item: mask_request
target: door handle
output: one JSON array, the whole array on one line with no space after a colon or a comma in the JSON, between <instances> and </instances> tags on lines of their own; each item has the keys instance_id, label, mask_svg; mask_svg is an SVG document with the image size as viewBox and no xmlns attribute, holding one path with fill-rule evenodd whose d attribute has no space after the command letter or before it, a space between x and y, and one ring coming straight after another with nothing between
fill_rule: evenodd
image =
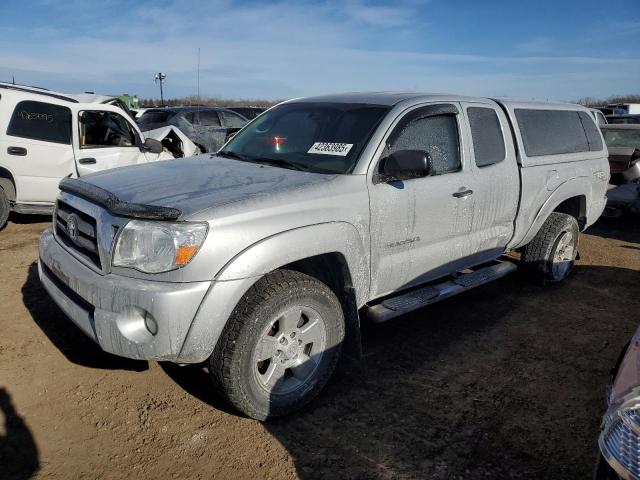
<instances>
[{"instance_id":1,"label":"door handle","mask_svg":"<svg viewBox=\"0 0 640 480\"><path fill-rule=\"evenodd\" d=\"M452 195L457 198L463 198L469 196L473 194L473 190L469 189L465 189L467 190L463 190L453 193Z\"/></svg>"},{"instance_id":2,"label":"door handle","mask_svg":"<svg viewBox=\"0 0 640 480\"><path fill-rule=\"evenodd\" d=\"M84 165L92 164L96 164L96 159L94 158L83 158L79 160L78 163Z\"/></svg>"},{"instance_id":3,"label":"door handle","mask_svg":"<svg viewBox=\"0 0 640 480\"><path fill-rule=\"evenodd\" d=\"M7 148L7 152L9 155L22 156L26 156L27 154L27 149L22 147L17 147L11 146Z\"/></svg>"}]
</instances>

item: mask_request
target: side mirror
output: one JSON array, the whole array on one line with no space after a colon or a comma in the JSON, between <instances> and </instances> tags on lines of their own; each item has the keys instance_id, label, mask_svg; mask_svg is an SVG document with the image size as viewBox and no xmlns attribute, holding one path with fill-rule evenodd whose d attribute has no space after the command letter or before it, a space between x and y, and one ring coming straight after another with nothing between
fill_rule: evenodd
<instances>
[{"instance_id":1,"label":"side mirror","mask_svg":"<svg viewBox=\"0 0 640 480\"><path fill-rule=\"evenodd\" d=\"M146 138L142 147L142 150L145 151L152 153L158 154L162 152L164 148L161 142L155 139L151 138Z\"/></svg>"},{"instance_id":2,"label":"side mirror","mask_svg":"<svg viewBox=\"0 0 640 480\"><path fill-rule=\"evenodd\" d=\"M380 173L382 177L381 181L407 180L408 179L425 177L431 174L432 166L432 161L428 152L416 150L399 150L382 160L380 168Z\"/></svg>"}]
</instances>

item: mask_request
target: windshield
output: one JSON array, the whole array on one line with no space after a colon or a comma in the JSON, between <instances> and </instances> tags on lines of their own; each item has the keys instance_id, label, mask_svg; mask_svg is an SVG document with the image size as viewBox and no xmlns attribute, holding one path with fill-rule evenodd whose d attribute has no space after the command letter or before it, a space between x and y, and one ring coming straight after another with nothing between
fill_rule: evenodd
<instances>
[{"instance_id":1,"label":"windshield","mask_svg":"<svg viewBox=\"0 0 640 480\"><path fill-rule=\"evenodd\" d=\"M640 148L640 129L603 129L603 131L605 142L608 147L617 147Z\"/></svg>"},{"instance_id":2,"label":"windshield","mask_svg":"<svg viewBox=\"0 0 640 480\"><path fill-rule=\"evenodd\" d=\"M264 113L233 138L219 154L250 161L263 162L279 166L321 173L334 173L343 174L351 172L355 165L361 152L377 126L388 111L388 107L373 105L337 103L287 103L274 108Z\"/></svg>"}]
</instances>

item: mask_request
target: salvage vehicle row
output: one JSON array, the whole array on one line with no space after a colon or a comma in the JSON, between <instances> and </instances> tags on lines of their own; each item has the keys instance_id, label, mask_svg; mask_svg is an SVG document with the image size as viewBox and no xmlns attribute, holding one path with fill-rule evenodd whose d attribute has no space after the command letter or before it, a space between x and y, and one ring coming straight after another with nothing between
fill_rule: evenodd
<instances>
[{"instance_id":1,"label":"salvage vehicle row","mask_svg":"<svg viewBox=\"0 0 640 480\"><path fill-rule=\"evenodd\" d=\"M67 95L33 87L24 87L0 82L0 123L3 127L0 131L0 229L4 226L10 212L41 214L51 213L58 191L58 184L62 178L83 176L93 172L123 166L194 155L198 149L178 128L170 127L142 133L136 124L120 107L104 103L104 97L87 94Z\"/></svg>"}]
</instances>

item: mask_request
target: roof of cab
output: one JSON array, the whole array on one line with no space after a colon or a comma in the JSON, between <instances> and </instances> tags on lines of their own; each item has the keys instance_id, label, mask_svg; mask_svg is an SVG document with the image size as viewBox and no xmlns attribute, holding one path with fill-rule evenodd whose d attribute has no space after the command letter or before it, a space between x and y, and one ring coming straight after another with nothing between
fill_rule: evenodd
<instances>
[{"instance_id":1,"label":"roof of cab","mask_svg":"<svg viewBox=\"0 0 640 480\"><path fill-rule=\"evenodd\" d=\"M476 97L442 93L410 92L379 91L377 92L356 92L336 94L331 94L294 99L290 102L328 103L332 102L339 103L349 103L394 106L399 103L405 101L412 100L416 102L427 101L457 101L480 102L497 102L503 104L510 104L522 106L540 107L542 106L565 107L576 107L576 105L568 103L525 100L509 98L493 97Z\"/></svg>"}]
</instances>

